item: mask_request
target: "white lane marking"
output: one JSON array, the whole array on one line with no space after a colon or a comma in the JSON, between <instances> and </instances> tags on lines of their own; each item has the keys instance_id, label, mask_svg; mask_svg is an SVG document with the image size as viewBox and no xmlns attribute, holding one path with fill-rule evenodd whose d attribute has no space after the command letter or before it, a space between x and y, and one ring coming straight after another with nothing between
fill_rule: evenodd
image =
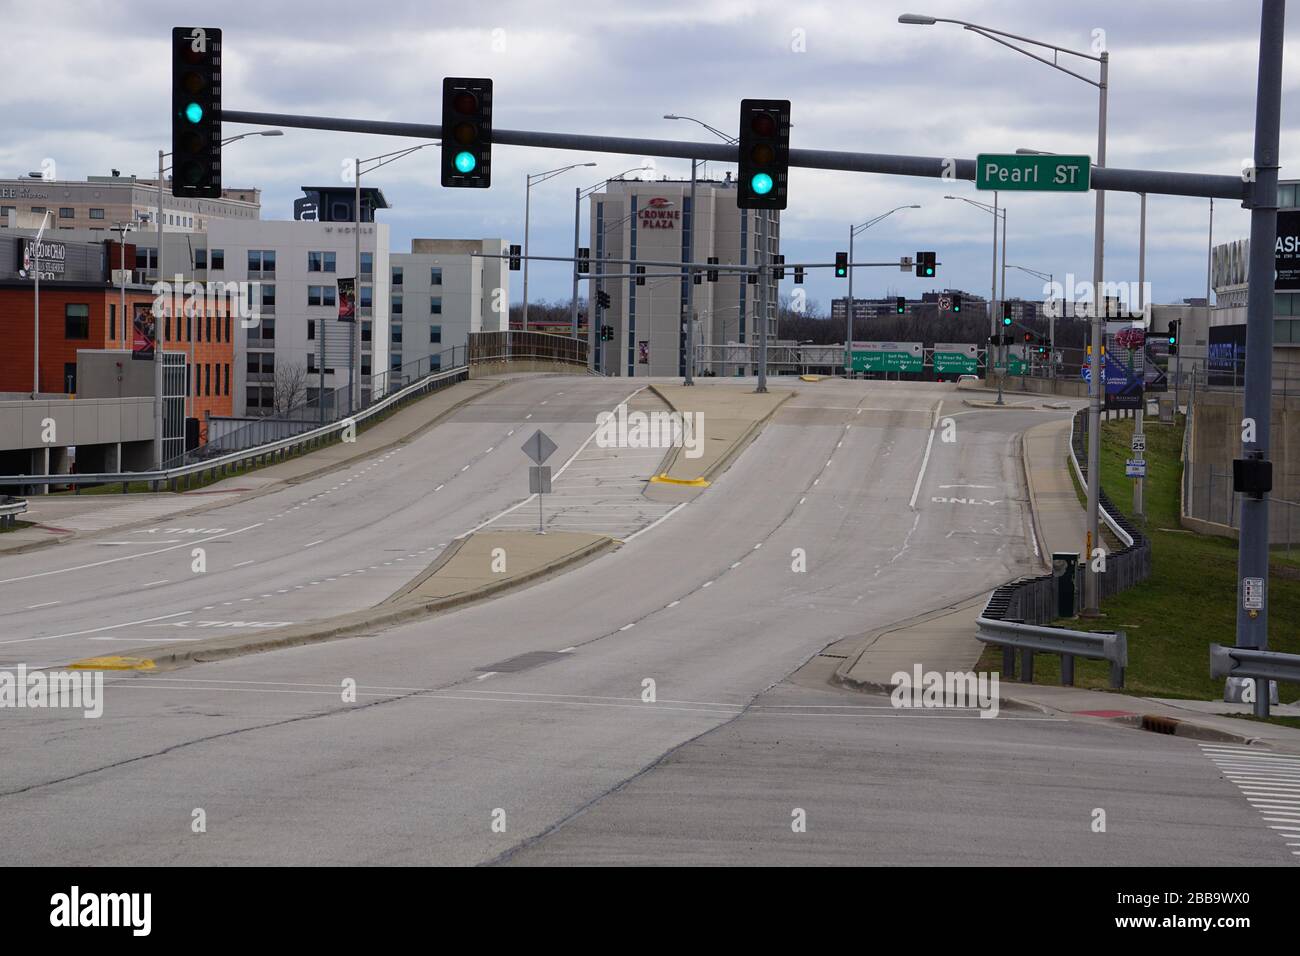
<instances>
[{"instance_id":1,"label":"white lane marking","mask_svg":"<svg viewBox=\"0 0 1300 956\"><path fill-rule=\"evenodd\" d=\"M630 629L635 626L635 622L629 623L619 628L619 631L625 631Z\"/></svg>"},{"instance_id":2,"label":"white lane marking","mask_svg":"<svg viewBox=\"0 0 1300 956\"><path fill-rule=\"evenodd\" d=\"M233 565L233 568L236 568L248 565L254 563L253 559L250 559Z\"/></svg>"},{"instance_id":3,"label":"white lane marking","mask_svg":"<svg viewBox=\"0 0 1300 956\"><path fill-rule=\"evenodd\" d=\"M752 550L756 550L761 549L762 545L762 542L758 542L760 543L755 544Z\"/></svg>"},{"instance_id":4,"label":"white lane marking","mask_svg":"<svg viewBox=\"0 0 1300 956\"><path fill-rule=\"evenodd\" d=\"M440 484L433 490L438 491L442 490L445 486L446 485Z\"/></svg>"},{"instance_id":5,"label":"white lane marking","mask_svg":"<svg viewBox=\"0 0 1300 956\"><path fill-rule=\"evenodd\" d=\"M806 500L806 496L800 498L799 504L802 505Z\"/></svg>"},{"instance_id":6,"label":"white lane marking","mask_svg":"<svg viewBox=\"0 0 1300 956\"><path fill-rule=\"evenodd\" d=\"M461 471L462 473L466 471L467 471L470 466L468 464L463 467L462 467Z\"/></svg>"},{"instance_id":7,"label":"white lane marking","mask_svg":"<svg viewBox=\"0 0 1300 956\"><path fill-rule=\"evenodd\" d=\"M309 548L322 543L326 539L319 539L303 546L304 549Z\"/></svg>"},{"instance_id":8,"label":"white lane marking","mask_svg":"<svg viewBox=\"0 0 1300 956\"><path fill-rule=\"evenodd\" d=\"M41 608L56 605L62 602L58 601L50 601L52 602L47 602L30 606L27 608L28 610Z\"/></svg>"},{"instance_id":9,"label":"white lane marking","mask_svg":"<svg viewBox=\"0 0 1300 956\"><path fill-rule=\"evenodd\" d=\"M68 637L79 636L128 627L148 624L153 622L190 614L191 610L186 610L157 617L118 624L103 626L90 629L40 637L0 641L1 645L51 640Z\"/></svg>"},{"instance_id":10,"label":"white lane marking","mask_svg":"<svg viewBox=\"0 0 1300 956\"><path fill-rule=\"evenodd\" d=\"M513 435L515 431L516 430L512 429L507 433L507 437L509 437Z\"/></svg>"},{"instance_id":11,"label":"white lane marking","mask_svg":"<svg viewBox=\"0 0 1300 956\"><path fill-rule=\"evenodd\" d=\"M730 569L734 569L740 566L741 562L737 561L730 565Z\"/></svg>"},{"instance_id":12,"label":"white lane marking","mask_svg":"<svg viewBox=\"0 0 1300 956\"><path fill-rule=\"evenodd\" d=\"M916 501L919 493L930 456L940 411L942 404L942 399L935 406L928 438L922 462L909 503L909 508L916 510Z\"/></svg>"},{"instance_id":13,"label":"white lane marking","mask_svg":"<svg viewBox=\"0 0 1300 956\"><path fill-rule=\"evenodd\" d=\"M635 532L631 535L624 539L624 544L649 531L658 525L664 522L678 511L690 503L685 501L680 503L649 525Z\"/></svg>"},{"instance_id":14,"label":"white lane marking","mask_svg":"<svg viewBox=\"0 0 1300 956\"><path fill-rule=\"evenodd\" d=\"M482 681L489 678L498 672L487 672L482 674L475 678L478 681Z\"/></svg>"},{"instance_id":15,"label":"white lane marking","mask_svg":"<svg viewBox=\"0 0 1300 956\"><path fill-rule=\"evenodd\" d=\"M576 650L576 646L572 646L561 649L558 653L570 653Z\"/></svg>"},{"instance_id":16,"label":"white lane marking","mask_svg":"<svg viewBox=\"0 0 1300 956\"><path fill-rule=\"evenodd\" d=\"M491 453L494 449L495 446L491 446L486 449L485 454L487 453Z\"/></svg>"},{"instance_id":17,"label":"white lane marking","mask_svg":"<svg viewBox=\"0 0 1300 956\"><path fill-rule=\"evenodd\" d=\"M124 555L119 557L77 566L52 570L1 580L0 585L103 566L129 560L134 561L146 557L175 550L179 547L186 547L232 536L262 526L262 521L243 528L189 541L179 545L133 555Z\"/></svg>"},{"instance_id":18,"label":"white lane marking","mask_svg":"<svg viewBox=\"0 0 1300 956\"><path fill-rule=\"evenodd\" d=\"M150 587L168 582L168 579L161 579L146 583L140 586L142 587Z\"/></svg>"},{"instance_id":19,"label":"white lane marking","mask_svg":"<svg viewBox=\"0 0 1300 956\"><path fill-rule=\"evenodd\" d=\"M680 599L673 601L666 606L666 608L672 608L677 606L681 603Z\"/></svg>"},{"instance_id":20,"label":"white lane marking","mask_svg":"<svg viewBox=\"0 0 1300 956\"><path fill-rule=\"evenodd\" d=\"M710 586L714 583L712 580L710 580L701 585L701 588L706 588Z\"/></svg>"},{"instance_id":21,"label":"white lane marking","mask_svg":"<svg viewBox=\"0 0 1300 956\"><path fill-rule=\"evenodd\" d=\"M938 486L939 489L969 488L978 489L992 489L998 486L979 484L943 484Z\"/></svg>"}]
</instances>

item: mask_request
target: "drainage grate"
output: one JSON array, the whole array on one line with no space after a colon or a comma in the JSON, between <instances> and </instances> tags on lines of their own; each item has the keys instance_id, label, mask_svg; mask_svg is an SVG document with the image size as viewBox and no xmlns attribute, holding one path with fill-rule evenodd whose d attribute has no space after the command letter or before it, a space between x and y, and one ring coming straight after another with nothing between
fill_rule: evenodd
<instances>
[{"instance_id":1,"label":"drainage grate","mask_svg":"<svg viewBox=\"0 0 1300 956\"><path fill-rule=\"evenodd\" d=\"M560 658L570 657L573 655L550 651L533 651L509 659L477 668L478 671L485 672L505 673L518 672L540 666Z\"/></svg>"}]
</instances>

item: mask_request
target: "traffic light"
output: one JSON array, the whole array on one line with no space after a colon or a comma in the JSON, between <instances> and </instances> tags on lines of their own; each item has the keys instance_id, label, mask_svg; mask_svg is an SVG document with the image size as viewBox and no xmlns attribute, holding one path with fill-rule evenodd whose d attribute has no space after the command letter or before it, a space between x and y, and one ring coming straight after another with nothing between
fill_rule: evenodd
<instances>
[{"instance_id":1,"label":"traffic light","mask_svg":"<svg viewBox=\"0 0 1300 956\"><path fill-rule=\"evenodd\" d=\"M492 115L492 80L487 78L462 78L448 77L443 82L441 141L441 183L444 187L489 188L491 179Z\"/></svg>"},{"instance_id":2,"label":"traffic light","mask_svg":"<svg viewBox=\"0 0 1300 956\"><path fill-rule=\"evenodd\" d=\"M835 276L838 278L845 278L848 274L848 252L837 252L835 258Z\"/></svg>"},{"instance_id":3,"label":"traffic light","mask_svg":"<svg viewBox=\"0 0 1300 956\"><path fill-rule=\"evenodd\" d=\"M741 104L738 144L738 185L737 206L742 209L785 209L787 204L787 187L789 156L790 100L744 99Z\"/></svg>"},{"instance_id":4,"label":"traffic light","mask_svg":"<svg viewBox=\"0 0 1300 956\"><path fill-rule=\"evenodd\" d=\"M1034 335L1030 332L1023 332L1023 341L1028 344L1034 342Z\"/></svg>"},{"instance_id":5,"label":"traffic light","mask_svg":"<svg viewBox=\"0 0 1300 956\"><path fill-rule=\"evenodd\" d=\"M1169 323L1167 335L1168 349L1168 354L1178 354L1178 321L1174 320Z\"/></svg>"},{"instance_id":6,"label":"traffic light","mask_svg":"<svg viewBox=\"0 0 1300 956\"><path fill-rule=\"evenodd\" d=\"M1011 302L1003 302L1002 304L1003 312L1002 323L1004 327L1008 327L1012 325L1013 321Z\"/></svg>"},{"instance_id":7,"label":"traffic light","mask_svg":"<svg viewBox=\"0 0 1300 956\"><path fill-rule=\"evenodd\" d=\"M172 32L172 117L173 195L182 197L221 198L221 141L222 127L221 28L175 27Z\"/></svg>"},{"instance_id":8,"label":"traffic light","mask_svg":"<svg viewBox=\"0 0 1300 956\"><path fill-rule=\"evenodd\" d=\"M961 313L962 299L960 294L953 294L951 297L951 311L954 313Z\"/></svg>"},{"instance_id":9,"label":"traffic light","mask_svg":"<svg viewBox=\"0 0 1300 956\"><path fill-rule=\"evenodd\" d=\"M646 284L645 275L646 270L644 266L636 266L635 269L636 275L635 284L638 286L643 286Z\"/></svg>"},{"instance_id":10,"label":"traffic light","mask_svg":"<svg viewBox=\"0 0 1300 956\"><path fill-rule=\"evenodd\" d=\"M611 299L609 293L603 290L598 290L597 295L597 304L599 309L606 310L610 308L611 304Z\"/></svg>"},{"instance_id":11,"label":"traffic light","mask_svg":"<svg viewBox=\"0 0 1300 956\"><path fill-rule=\"evenodd\" d=\"M801 266L794 266L794 280L795 284L804 284L804 268Z\"/></svg>"},{"instance_id":12,"label":"traffic light","mask_svg":"<svg viewBox=\"0 0 1300 956\"><path fill-rule=\"evenodd\" d=\"M896 299L896 314L905 314L906 308L906 299L902 296L898 296Z\"/></svg>"},{"instance_id":13,"label":"traffic light","mask_svg":"<svg viewBox=\"0 0 1300 956\"><path fill-rule=\"evenodd\" d=\"M784 267L785 257L783 254L778 254L773 257L774 263L774 278L778 281L785 280L785 271Z\"/></svg>"},{"instance_id":14,"label":"traffic light","mask_svg":"<svg viewBox=\"0 0 1300 956\"><path fill-rule=\"evenodd\" d=\"M521 267L521 258L522 250L520 245L512 243L509 247L509 271L519 271Z\"/></svg>"},{"instance_id":15,"label":"traffic light","mask_svg":"<svg viewBox=\"0 0 1300 956\"><path fill-rule=\"evenodd\" d=\"M915 269L915 273L916 277L923 277L927 278L936 276L936 253L932 251L916 252Z\"/></svg>"},{"instance_id":16,"label":"traffic light","mask_svg":"<svg viewBox=\"0 0 1300 956\"><path fill-rule=\"evenodd\" d=\"M579 274L585 274L589 273L590 267L590 252L589 247L579 247L576 265L576 272Z\"/></svg>"},{"instance_id":17,"label":"traffic light","mask_svg":"<svg viewBox=\"0 0 1300 956\"><path fill-rule=\"evenodd\" d=\"M716 283L719 278L719 273L717 269L709 269L707 272L707 281L711 283ZM707 263L710 265L717 265L719 261L718 257L714 256L707 257Z\"/></svg>"},{"instance_id":18,"label":"traffic light","mask_svg":"<svg viewBox=\"0 0 1300 956\"><path fill-rule=\"evenodd\" d=\"M602 325L600 330L601 334L601 341L612 341L614 336L614 330L612 326L608 325Z\"/></svg>"}]
</instances>

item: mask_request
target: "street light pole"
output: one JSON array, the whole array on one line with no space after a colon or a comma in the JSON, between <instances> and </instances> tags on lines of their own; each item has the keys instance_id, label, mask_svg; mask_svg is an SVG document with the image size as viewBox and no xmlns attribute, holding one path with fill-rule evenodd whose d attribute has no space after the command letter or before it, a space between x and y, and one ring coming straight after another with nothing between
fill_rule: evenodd
<instances>
[{"instance_id":1,"label":"street light pole","mask_svg":"<svg viewBox=\"0 0 1300 956\"><path fill-rule=\"evenodd\" d=\"M848 298L846 312L846 333L844 366L846 380L851 376L851 346L853 334L854 310L853 282L854 242L855 236L863 232L897 212L904 209L921 209L919 204L907 204L890 210L856 226L851 225L849 231Z\"/></svg>"},{"instance_id":2,"label":"street light pole","mask_svg":"<svg viewBox=\"0 0 1300 956\"><path fill-rule=\"evenodd\" d=\"M1139 257L1138 272L1138 306L1145 316L1147 304L1145 300L1145 250L1146 228L1146 193L1140 193L1140 204ZM1145 384L1143 384L1140 401L1134 417L1134 431L1135 443L1144 448L1144 417L1146 405ZM1135 515L1139 518L1144 517L1144 478L1140 476L1135 479L1133 504ZM1143 357L1143 374L1145 378L1145 337L1147 323L1144 322Z\"/></svg>"},{"instance_id":3,"label":"street light pole","mask_svg":"<svg viewBox=\"0 0 1300 956\"><path fill-rule=\"evenodd\" d=\"M686 351L684 367L684 386L693 386L694 346L694 271L688 268L685 301L685 318L686 326L685 345ZM696 193L697 173L697 160L691 159L690 208L686 222L689 230L687 240L687 262L694 262L695 237L697 218Z\"/></svg>"},{"instance_id":4,"label":"street light pole","mask_svg":"<svg viewBox=\"0 0 1300 956\"><path fill-rule=\"evenodd\" d=\"M1092 571L1092 550L1099 545L1098 524L1098 495L1100 479L1100 415L1104 393L1101 381L1102 368L1101 353L1103 326L1102 309L1105 190L1096 190L1094 237L1092 343L1088 441L1087 501L1088 508L1083 617L1099 616L1097 572ZM953 23L1096 87L1099 92L1098 115L1098 146L1095 167L1105 167L1108 82L1108 52L1086 53L962 20L904 13L898 19L901 24L932 25L936 23ZM1096 62L1099 66L1099 78L1095 81L1058 63L1061 54ZM1024 43L1053 51L1053 59L1048 59L1015 44Z\"/></svg>"},{"instance_id":5,"label":"street light pole","mask_svg":"<svg viewBox=\"0 0 1300 956\"><path fill-rule=\"evenodd\" d=\"M527 332L529 304L528 292L529 280L529 245L531 188L534 183L540 183L575 168L596 166L594 162L572 164L540 173L526 175L526 201L524 245L522 330ZM576 338L576 311L570 314L575 329L574 335ZM574 300L573 309L576 310L576 277L574 283ZM577 215L575 210L575 239L577 227ZM576 275L576 262L574 266Z\"/></svg>"}]
</instances>

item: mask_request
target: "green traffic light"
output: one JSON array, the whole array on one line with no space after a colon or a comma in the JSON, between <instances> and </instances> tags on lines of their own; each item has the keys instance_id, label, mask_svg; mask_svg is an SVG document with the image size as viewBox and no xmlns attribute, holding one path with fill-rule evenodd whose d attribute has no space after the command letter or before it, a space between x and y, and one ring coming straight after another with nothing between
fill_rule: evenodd
<instances>
[{"instance_id":1,"label":"green traffic light","mask_svg":"<svg viewBox=\"0 0 1300 956\"><path fill-rule=\"evenodd\" d=\"M1009 317L1004 317L1003 322L1004 326L1010 326L1012 323L1012 319Z\"/></svg>"},{"instance_id":2,"label":"green traffic light","mask_svg":"<svg viewBox=\"0 0 1300 956\"><path fill-rule=\"evenodd\" d=\"M926 267L926 276L934 276L934 269L931 267Z\"/></svg>"},{"instance_id":3,"label":"green traffic light","mask_svg":"<svg viewBox=\"0 0 1300 956\"><path fill-rule=\"evenodd\" d=\"M770 175L763 173L757 173L751 179L751 190L757 195L766 195L773 189L773 181Z\"/></svg>"},{"instance_id":4,"label":"green traffic light","mask_svg":"<svg viewBox=\"0 0 1300 956\"><path fill-rule=\"evenodd\" d=\"M473 171L477 165L477 161L473 154L467 151L462 151L455 156L454 164L457 170L463 174L467 174Z\"/></svg>"},{"instance_id":5,"label":"green traffic light","mask_svg":"<svg viewBox=\"0 0 1300 956\"><path fill-rule=\"evenodd\" d=\"M198 103L190 102L185 109L184 114L189 122L196 124L202 120L204 112L201 106Z\"/></svg>"}]
</instances>

